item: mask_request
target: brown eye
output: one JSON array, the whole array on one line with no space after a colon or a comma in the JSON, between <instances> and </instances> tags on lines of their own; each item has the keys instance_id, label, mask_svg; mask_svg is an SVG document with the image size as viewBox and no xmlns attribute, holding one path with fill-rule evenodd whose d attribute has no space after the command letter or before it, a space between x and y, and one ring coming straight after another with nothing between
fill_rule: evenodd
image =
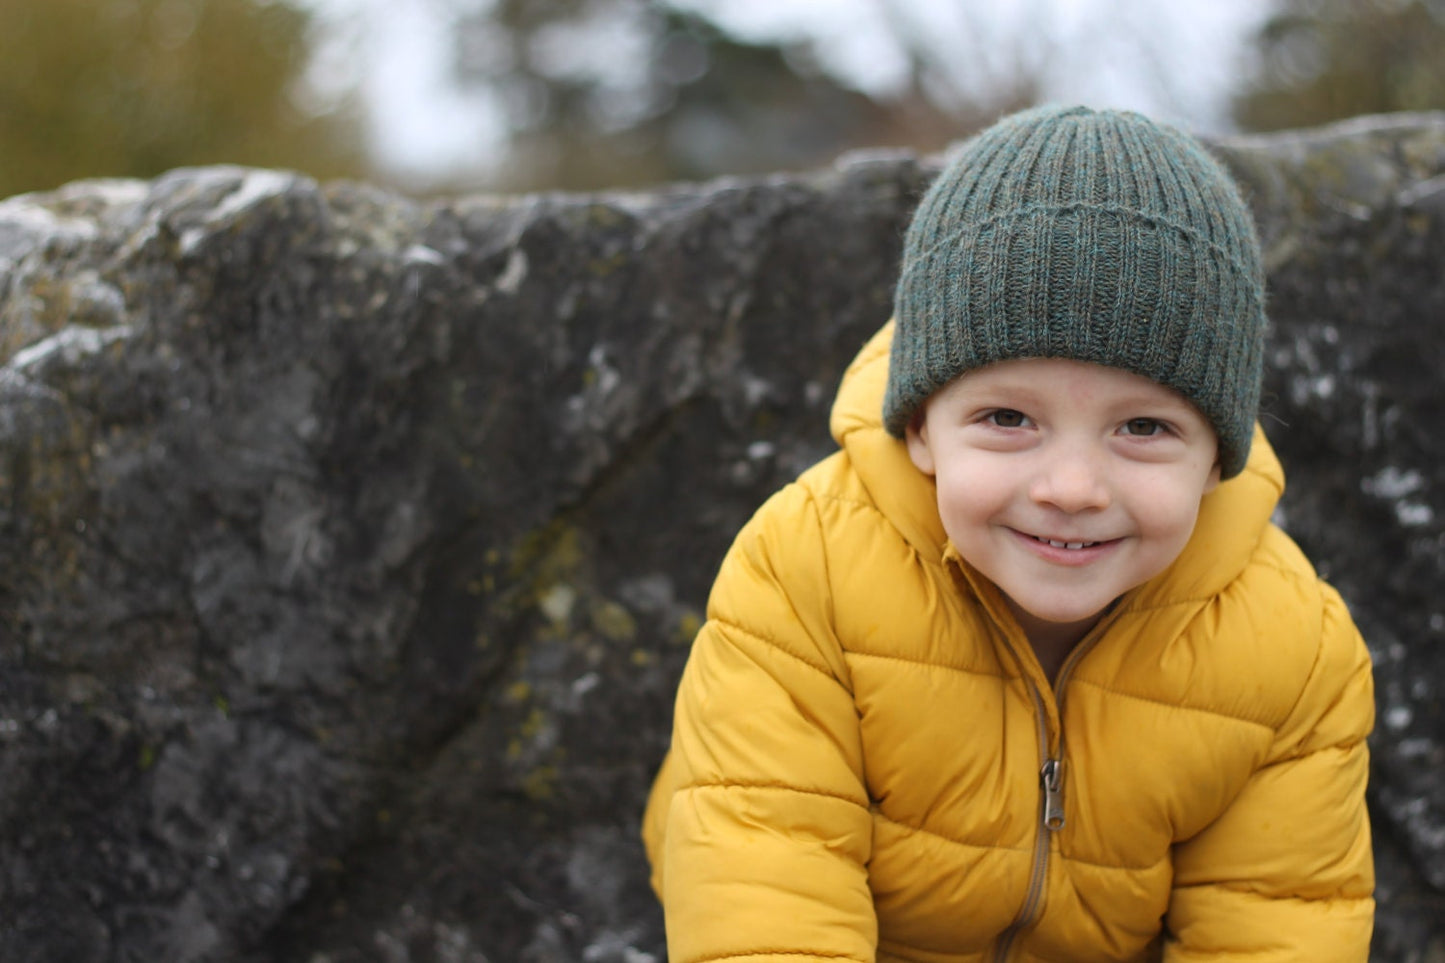
<instances>
[{"instance_id":1,"label":"brown eye","mask_svg":"<svg viewBox=\"0 0 1445 963\"><path fill-rule=\"evenodd\" d=\"M1145 437L1154 435L1163 430L1163 426L1157 421L1149 418L1138 418L1127 421L1124 426L1125 433L1131 435Z\"/></svg>"},{"instance_id":2,"label":"brown eye","mask_svg":"<svg viewBox=\"0 0 1445 963\"><path fill-rule=\"evenodd\" d=\"M1017 410L1007 409L999 409L989 414L989 420L997 426L1005 428L1014 428L1023 427L1027 421L1027 417Z\"/></svg>"}]
</instances>

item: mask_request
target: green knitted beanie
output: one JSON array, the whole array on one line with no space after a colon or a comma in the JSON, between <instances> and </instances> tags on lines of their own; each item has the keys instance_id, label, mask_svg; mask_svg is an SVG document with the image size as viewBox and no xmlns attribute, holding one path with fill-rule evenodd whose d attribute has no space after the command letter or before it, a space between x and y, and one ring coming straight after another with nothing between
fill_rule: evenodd
<instances>
[{"instance_id":1,"label":"green knitted beanie","mask_svg":"<svg viewBox=\"0 0 1445 963\"><path fill-rule=\"evenodd\" d=\"M901 438L911 417L929 396L962 373L1010 358L1066 358L1098 363L1140 374L1177 391L1196 405L1217 430L1222 478L1238 474L1247 460L1259 399L1265 322L1262 263L1252 217L1227 171L1187 134L1131 113L1045 106L1008 116L967 142L925 194L908 230L895 299L895 324L883 421L889 433Z\"/></svg>"}]
</instances>

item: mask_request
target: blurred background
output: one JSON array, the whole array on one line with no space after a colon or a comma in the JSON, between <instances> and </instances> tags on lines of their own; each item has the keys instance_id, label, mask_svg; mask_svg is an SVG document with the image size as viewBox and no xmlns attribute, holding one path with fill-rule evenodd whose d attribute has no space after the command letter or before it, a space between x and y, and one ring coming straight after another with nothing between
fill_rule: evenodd
<instances>
[{"instance_id":1,"label":"blurred background","mask_svg":"<svg viewBox=\"0 0 1445 963\"><path fill-rule=\"evenodd\" d=\"M847 149L896 146L932 151L1015 108L1049 99L1139 109L1203 134L1313 125L1361 113L1445 107L1445 0L882 0L0 0L0 197L92 176L151 177L171 167L222 162L296 169L323 179L355 177L412 194L633 187L664 181L817 167Z\"/></svg>"}]
</instances>

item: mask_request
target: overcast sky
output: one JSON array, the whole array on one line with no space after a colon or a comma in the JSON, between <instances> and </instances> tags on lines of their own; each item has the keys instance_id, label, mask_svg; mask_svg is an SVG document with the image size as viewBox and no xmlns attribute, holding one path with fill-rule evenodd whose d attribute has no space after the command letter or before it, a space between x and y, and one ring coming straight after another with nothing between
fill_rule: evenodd
<instances>
[{"instance_id":1,"label":"overcast sky","mask_svg":"<svg viewBox=\"0 0 1445 963\"><path fill-rule=\"evenodd\" d=\"M923 33L949 43L951 38L968 38L971 60L1045 33L1052 51L1046 83L1046 98L1135 109L1203 133L1227 132L1227 94L1240 67L1245 43L1271 6L1258 0L1013 0L675 0L676 4L702 11L743 39L812 38L824 67L870 93L884 94L905 77L906 65L879 10L887 2L923 26ZM449 83L450 49L446 24L429 0L309 0L338 41L318 62L314 77L321 87L356 77L364 90L374 157L379 165L403 177L425 180L453 169L479 168L499 153L503 135L498 108L482 92L464 93ZM618 36L609 57L625 59L625 38ZM586 53L596 56L608 41L593 39Z\"/></svg>"}]
</instances>

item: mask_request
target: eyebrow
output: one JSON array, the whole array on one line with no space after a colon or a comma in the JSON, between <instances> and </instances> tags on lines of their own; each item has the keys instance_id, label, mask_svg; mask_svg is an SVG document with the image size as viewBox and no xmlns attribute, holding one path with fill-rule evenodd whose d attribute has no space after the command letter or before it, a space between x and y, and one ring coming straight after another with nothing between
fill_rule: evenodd
<instances>
[{"instance_id":1,"label":"eyebrow","mask_svg":"<svg viewBox=\"0 0 1445 963\"><path fill-rule=\"evenodd\" d=\"M1014 380L982 386L971 384L965 378L958 387L970 398L981 396L981 403L990 403L990 397L995 394L1007 396L1005 400L1012 402L1017 401L1027 405L1036 403L1045 398L1045 393L1027 379ZM1186 399L1162 385L1157 392L1132 389L1108 402L1112 408L1168 409L1198 413L1198 409Z\"/></svg>"}]
</instances>

